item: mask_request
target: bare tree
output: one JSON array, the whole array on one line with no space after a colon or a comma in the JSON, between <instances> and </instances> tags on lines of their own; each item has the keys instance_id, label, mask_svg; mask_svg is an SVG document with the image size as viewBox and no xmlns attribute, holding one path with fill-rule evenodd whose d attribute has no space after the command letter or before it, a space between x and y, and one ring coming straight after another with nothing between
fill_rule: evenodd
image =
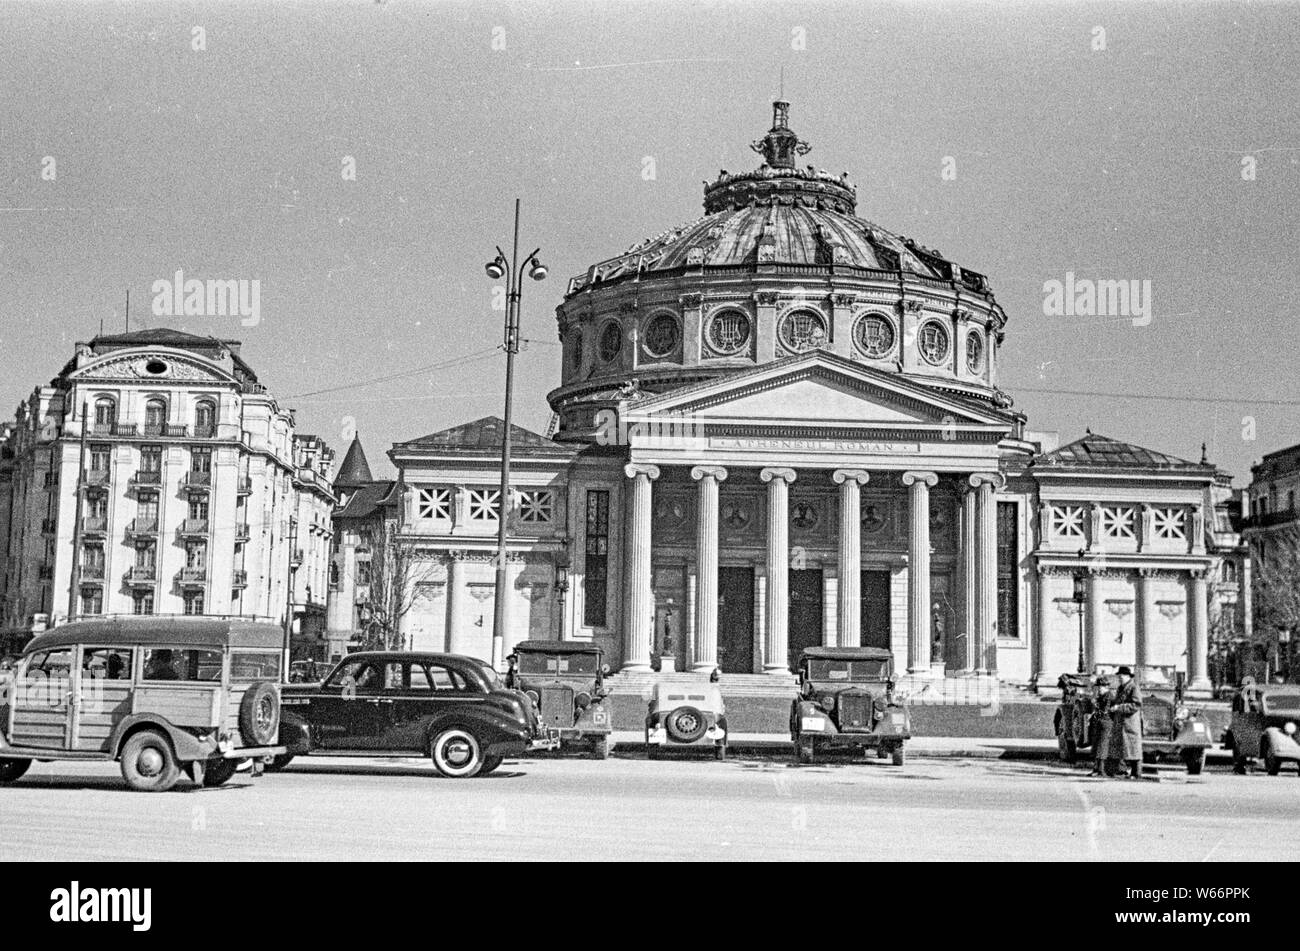
<instances>
[{"instance_id":1,"label":"bare tree","mask_svg":"<svg viewBox=\"0 0 1300 951\"><path fill-rule=\"evenodd\" d=\"M358 561L355 579L363 608L362 647L367 650L403 650L406 646L401 623L415 603L420 584L430 579L435 569L434 563L419 556L410 542L399 537L396 519L385 518L378 523L377 530L369 533L369 561Z\"/></svg>"},{"instance_id":2,"label":"bare tree","mask_svg":"<svg viewBox=\"0 0 1300 951\"><path fill-rule=\"evenodd\" d=\"M1300 631L1300 526L1284 523L1253 539L1255 635L1256 643L1262 644L1269 657L1276 658L1280 666L1286 667L1288 660L1283 645L1289 645Z\"/></svg>"}]
</instances>

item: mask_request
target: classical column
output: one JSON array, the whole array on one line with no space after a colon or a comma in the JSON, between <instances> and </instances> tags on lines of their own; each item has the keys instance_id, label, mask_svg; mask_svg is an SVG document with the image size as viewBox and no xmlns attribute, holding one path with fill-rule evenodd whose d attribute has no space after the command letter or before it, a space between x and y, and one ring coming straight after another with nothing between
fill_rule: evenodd
<instances>
[{"instance_id":1,"label":"classical column","mask_svg":"<svg viewBox=\"0 0 1300 951\"><path fill-rule=\"evenodd\" d=\"M764 672L770 674L784 674L789 672L788 648L789 554L788 529L788 488L797 476L791 468L765 468L760 471L760 479L768 484L767 527L767 598L766 625L764 629Z\"/></svg>"},{"instance_id":2,"label":"classical column","mask_svg":"<svg viewBox=\"0 0 1300 951\"><path fill-rule=\"evenodd\" d=\"M1208 642L1208 598L1206 568L1198 568L1190 570L1187 597L1187 690L1208 693L1213 689L1207 674Z\"/></svg>"},{"instance_id":3,"label":"classical column","mask_svg":"<svg viewBox=\"0 0 1300 951\"><path fill-rule=\"evenodd\" d=\"M837 575L837 566L823 566L823 600L822 604L823 616L823 646L832 647L838 646L837 625L837 615L839 579Z\"/></svg>"},{"instance_id":4,"label":"classical column","mask_svg":"<svg viewBox=\"0 0 1300 951\"><path fill-rule=\"evenodd\" d=\"M696 466L691 469L691 477L698 482L697 558L698 570L698 589L696 639L692 669L698 671L712 671L717 665L718 557L718 509L719 483L727 478L726 468L712 466Z\"/></svg>"},{"instance_id":5,"label":"classical column","mask_svg":"<svg viewBox=\"0 0 1300 951\"><path fill-rule=\"evenodd\" d=\"M624 611L624 632L623 669L649 670L653 631L654 611L651 574L651 481L660 477L658 466L646 464L629 464L624 467L625 474L632 482L625 535L626 543L626 591Z\"/></svg>"},{"instance_id":6,"label":"classical column","mask_svg":"<svg viewBox=\"0 0 1300 951\"><path fill-rule=\"evenodd\" d=\"M863 469L837 469L832 474L833 481L840 485L839 502L840 515L838 568L839 578L837 624L839 645L853 647L861 645L861 535L860 488L868 482L869 474Z\"/></svg>"},{"instance_id":7,"label":"classical column","mask_svg":"<svg viewBox=\"0 0 1300 951\"><path fill-rule=\"evenodd\" d=\"M686 642L683 646L684 650L681 669L686 670L694 657L697 640L698 594L698 568L694 562L689 562L686 568L686 603L684 607L686 630Z\"/></svg>"},{"instance_id":8,"label":"classical column","mask_svg":"<svg viewBox=\"0 0 1300 951\"><path fill-rule=\"evenodd\" d=\"M1102 594L1103 577L1100 569L1088 568L1086 582L1085 664L1090 671L1098 662L1098 646L1101 642L1104 604Z\"/></svg>"},{"instance_id":9,"label":"classical column","mask_svg":"<svg viewBox=\"0 0 1300 951\"><path fill-rule=\"evenodd\" d=\"M1003 481L999 473L974 473L969 478L969 483L977 492L977 536L976 540L978 571L976 610L976 673L987 674L996 669L997 570L996 505L994 490Z\"/></svg>"},{"instance_id":10,"label":"classical column","mask_svg":"<svg viewBox=\"0 0 1300 951\"><path fill-rule=\"evenodd\" d=\"M964 605L964 624L965 656L963 666L964 671L974 671L979 666L978 611L979 586L978 537L979 522L978 509L978 486L968 483L963 487L961 527L962 531L962 570Z\"/></svg>"},{"instance_id":11,"label":"classical column","mask_svg":"<svg viewBox=\"0 0 1300 951\"><path fill-rule=\"evenodd\" d=\"M1047 633L1052 614L1053 602L1051 588L1051 569L1040 563L1037 574L1037 628L1032 646L1033 660L1033 674L1051 673L1044 671ZM1039 681L1040 689L1044 685ZM1049 681L1049 686L1055 682Z\"/></svg>"},{"instance_id":12,"label":"classical column","mask_svg":"<svg viewBox=\"0 0 1300 951\"><path fill-rule=\"evenodd\" d=\"M908 574L909 606L908 632L909 656L908 672L914 674L929 674L931 669L930 612L931 599L930 584L929 497L929 489L938 483L937 474L925 471L908 471L902 474L902 483L909 488L909 570Z\"/></svg>"},{"instance_id":13,"label":"classical column","mask_svg":"<svg viewBox=\"0 0 1300 951\"><path fill-rule=\"evenodd\" d=\"M1155 569L1144 568L1139 570L1136 578L1137 610L1135 621L1135 666L1140 667L1149 662L1149 651L1151 634L1154 630L1155 601L1154 596L1154 582L1156 575Z\"/></svg>"},{"instance_id":14,"label":"classical column","mask_svg":"<svg viewBox=\"0 0 1300 951\"><path fill-rule=\"evenodd\" d=\"M446 623L446 649L448 653L462 654L467 652L462 636L461 617L464 585L463 552L450 550L447 554L448 562L447 568Z\"/></svg>"},{"instance_id":15,"label":"classical column","mask_svg":"<svg viewBox=\"0 0 1300 951\"><path fill-rule=\"evenodd\" d=\"M754 592L753 603L754 629L758 643L756 653L761 657L760 664L761 669L766 670L766 639L764 633L766 629L767 607L767 580L766 571L763 566L756 566L754 573Z\"/></svg>"}]
</instances>

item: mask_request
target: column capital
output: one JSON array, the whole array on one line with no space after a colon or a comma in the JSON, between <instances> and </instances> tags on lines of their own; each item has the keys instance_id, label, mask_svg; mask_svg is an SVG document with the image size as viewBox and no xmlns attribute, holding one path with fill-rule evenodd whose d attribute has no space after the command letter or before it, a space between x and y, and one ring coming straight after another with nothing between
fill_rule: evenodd
<instances>
[{"instance_id":1,"label":"column capital","mask_svg":"<svg viewBox=\"0 0 1300 951\"><path fill-rule=\"evenodd\" d=\"M919 482L923 483L929 487L933 487L937 484L938 478L937 474L931 471L924 471L910 470L903 473L901 477L902 484L909 487Z\"/></svg>"},{"instance_id":2,"label":"column capital","mask_svg":"<svg viewBox=\"0 0 1300 951\"><path fill-rule=\"evenodd\" d=\"M774 480L779 480L789 483L793 483L797 477L796 471L792 468L780 467L767 467L760 470L760 478L764 483L768 483Z\"/></svg>"},{"instance_id":3,"label":"column capital","mask_svg":"<svg viewBox=\"0 0 1300 951\"><path fill-rule=\"evenodd\" d=\"M858 469L835 469L832 474L833 481L837 484L844 484L850 480L855 481L859 486L866 485L869 480L869 474L866 470Z\"/></svg>"},{"instance_id":4,"label":"column capital","mask_svg":"<svg viewBox=\"0 0 1300 951\"><path fill-rule=\"evenodd\" d=\"M646 475L651 481L660 477L660 470L658 466L653 464L633 463L625 464L624 471L627 478L634 478L639 475Z\"/></svg>"},{"instance_id":5,"label":"column capital","mask_svg":"<svg viewBox=\"0 0 1300 951\"><path fill-rule=\"evenodd\" d=\"M691 469L690 473L693 480L700 480L706 477L711 477L720 482L725 480L728 475L726 468L719 466L696 466Z\"/></svg>"},{"instance_id":6,"label":"column capital","mask_svg":"<svg viewBox=\"0 0 1300 951\"><path fill-rule=\"evenodd\" d=\"M969 475L968 480L968 484L973 488L977 488L984 484L989 484L996 491L1004 487L1006 482L1005 477L1000 473L978 472Z\"/></svg>"}]
</instances>

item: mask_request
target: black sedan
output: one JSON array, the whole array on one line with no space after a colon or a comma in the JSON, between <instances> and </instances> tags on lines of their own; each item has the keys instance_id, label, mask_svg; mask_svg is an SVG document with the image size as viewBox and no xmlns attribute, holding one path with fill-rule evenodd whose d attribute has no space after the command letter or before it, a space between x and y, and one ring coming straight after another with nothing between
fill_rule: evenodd
<instances>
[{"instance_id":1,"label":"black sedan","mask_svg":"<svg viewBox=\"0 0 1300 951\"><path fill-rule=\"evenodd\" d=\"M282 686L282 721L280 742L288 751L272 763L270 769L281 769L296 756L310 754L341 755L429 755L438 773L453 779L491 774L507 756L516 756L528 749L556 745L559 739L543 737L532 702L525 693L505 688L496 672L483 661L461 655L400 652L370 652L348 655L321 683Z\"/></svg>"}]
</instances>

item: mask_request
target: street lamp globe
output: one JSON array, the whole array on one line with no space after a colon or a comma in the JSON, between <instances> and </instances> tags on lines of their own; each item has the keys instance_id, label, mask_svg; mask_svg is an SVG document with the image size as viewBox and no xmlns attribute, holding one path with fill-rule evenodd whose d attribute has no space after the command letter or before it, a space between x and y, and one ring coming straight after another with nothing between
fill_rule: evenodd
<instances>
[{"instance_id":1,"label":"street lamp globe","mask_svg":"<svg viewBox=\"0 0 1300 951\"><path fill-rule=\"evenodd\" d=\"M529 271L529 276L536 281L540 281L546 278L548 271L544 265L534 260Z\"/></svg>"},{"instance_id":2,"label":"street lamp globe","mask_svg":"<svg viewBox=\"0 0 1300 951\"><path fill-rule=\"evenodd\" d=\"M500 280L505 274L505 262L499 257L485 265L485 270L488 277L493 280Z\"/></svg>"}]
</instances>

